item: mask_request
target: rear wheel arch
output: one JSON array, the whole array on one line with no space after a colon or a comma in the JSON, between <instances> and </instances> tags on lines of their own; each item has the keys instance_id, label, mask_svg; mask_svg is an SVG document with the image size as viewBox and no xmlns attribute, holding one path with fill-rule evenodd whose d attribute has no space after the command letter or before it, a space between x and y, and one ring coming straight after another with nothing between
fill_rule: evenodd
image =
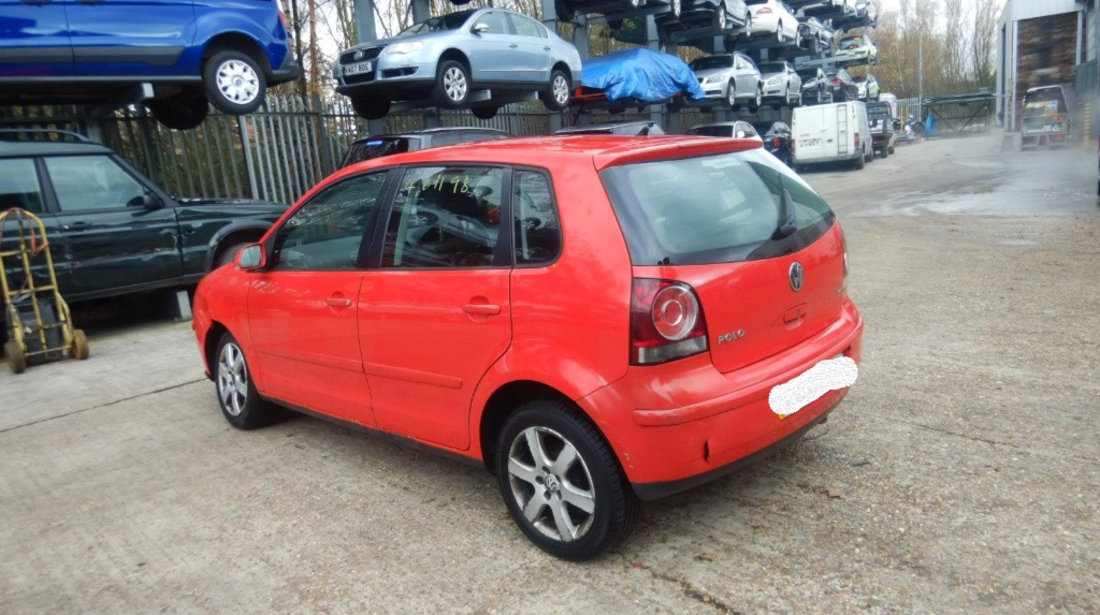
<instances>
[{"instance_id":1,"label":"rear wheel arch","mask_svg":"<svg viewBox=\"0 0 1100 615\"><path fill-rule=\"evenodd\" d=\"M203 65L208 60L221 51L238 51L246 54L258 63L263 70L266 76L270 78L273 70L267 56L259 42L247 35L236 32L217 35L205 44L202 55Z\"/></svg>"},{"instance_id":2,"label":"rear wheel arch","mask_svg":"<svg viewBox=\"0 0 1100 615\"><path fill-rule=\"evenodd\" d=\"M527 402L540 399L558 401L572 406L576 406L565 394L550 386L536 381L525 380L509 382L492 393L486 402L479 421L479 446L483 461L490 472L495 472L495 447L502 428L509 416ZM578 413L583 414L578 407Z\"/></svg>"}]
</instances>

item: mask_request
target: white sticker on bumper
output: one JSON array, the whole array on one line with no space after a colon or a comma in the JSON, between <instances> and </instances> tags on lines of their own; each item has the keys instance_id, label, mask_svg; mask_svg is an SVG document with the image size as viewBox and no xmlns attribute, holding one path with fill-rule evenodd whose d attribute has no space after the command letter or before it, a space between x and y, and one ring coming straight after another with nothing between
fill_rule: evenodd
<instances>
[{"instance_id":1,"label":"white sticker on bumper","mask_svg":"<svg viewBox=\"0 0 1100 615\"><path fill-rule=\"evenodd\" d=\"M854 360L846 356L841 356L832 359L821 361L807 371L785 383L773 387L769 394L769 403L771 410L782 418L794 414L830 391L849 387L857 380L858 368Z\"/></svg>"}]
</instances>

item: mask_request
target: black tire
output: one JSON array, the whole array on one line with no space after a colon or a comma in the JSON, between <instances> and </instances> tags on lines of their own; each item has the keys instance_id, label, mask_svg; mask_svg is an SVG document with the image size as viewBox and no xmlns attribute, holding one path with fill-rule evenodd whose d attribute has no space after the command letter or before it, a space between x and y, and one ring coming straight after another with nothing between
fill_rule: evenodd
<instances>
[{"instance_id":1,"label":"black tire","mask_svg":"<svg viewBox=\"0 0 1100 615\"><path fill-rule=\"evenodd\" d=\"M491 119L497 115L499 108L495 106L490 106L486 107L475 107L471 109L472 114L479 119L486 120Z\"/></svg>"},{"instance_id":2,"label":"black tire","mask_svg":"<svg viewBox=\"0 0 1100 615\"><path fill-rule=\"evenodd\" d=\"M277 412L269 403L261 399L252 381L245 357L238 343L230 333L226 332L220 339L215 356L215 362L212 366L218 402L224 416L231 425L239 429L246 430L265 426L277 419Z\"/></svg>"},{"instance_id":3,"label":"black tire","mask_svg":"<svg viewBox=\"0 0 1100 615\"><path fill-rule=\"evenodd\" d=\"M881 157L884 159L888 158L889 154L889 148L884 146L880 151Z\"/></svg>"},{"instance_id":4,"label":"black tire","mask_svg":"<svg viewBox=\"0 0 1100 615\"><path fill-rule=\"evenodd\" d=\"M257 61L247 54L234 50L226 50L215 54L204 63L203 80L207 98L216 109L231 115L241 115L253 112L263 104L266 90L266 77L263 70Z\"/></svg>"},{"instance_id":5,"label":"black tire","mask_svg":"<svg viewBox=\"0 0 1100 615\"><path fill-rule=\"evenodd\" d=\"M11 371L15 374L20 374L24 372L27 366L26 358L21 348L16 341L10 340L4 344L4 351Z\"/></svg>"},{"instance_id":6,"label":"black tire","mask_svg":"<svg viewBox=\"0 0 1100 615\"><path fill-rule=\"evenodd\" d=\"M718 3L718 5L714 10L712 24L713 28L716 33L720 33L724 32L727 26L727 15L725 2L723 1Z\"/></svg>"},{"instance_id":7,"label":"black tire","mask_svg":"<svg viewBox=\"0 0 1100 615\"><path fill-rule=\"evenodd\" d=\"M576 561L587 560L620 543L629 536L637 521L640 503L625 481L616 457L596 428L563 403L545 400L536 400L523 405L504 423L496 448L496 465L499 488L513 519L527 538L545 551L560 558ZM576 454L567 468L554 467L566 450ZM543 452L542 459L536 459L529 444L534 439ZM560 527L574 536L563 541Z\"/></svg>"},{"instance_id":8,"label":"black tire","mask_svg":"<svg viewBox=\"0 0 1100 615\"><path fill-rule=\"evenodd\" d=\"M727 91L727 102L731 109L736 111L739 107L737 100L735 80L731 79L728 84Z\"/></svg>"},{"instance_id":9,"label":"black tire","mask_svg":"<svg viewBox=\"0 0 1100 615\"><path fill-rule=\"evenodd\" d=\"M749 104L749 109L750 113L756 113L761 106L763 98L762 91L762 87L758 86L756 94L755 100Z\"/></svg>"},{"instance_id":10,"label":"black tire","mask_svg":"<svg viewBox=\"0 0 1100 615\"><path fill-rule=\"evenodd\" d=\"M893 145L889 146L888 151L890 154L894 154L895 152L895 147L896 146Z\"/></svg>"},{"instance_id":11,"label":"black tire","mask_svg":"<svg viewBox=\"0 0 1100 615\"><path fill-rule=\"evenodd\" d=\"M852 165L855 170L862 170L865 166L866 163L865 158L862 154L854 160Z\"/></svg>"},{"instance_id":12,"label":"black tire","mask_svg":"<svg viewBox=\"0 0 1100 615\"><path fill-rule=\"evenodd\" d=\"M572 91L572 83L570 78L566 72L557 68L551 71L550 80L546 89L539 93L545 107L551 111L559 111L564 109L568 106Z\"/></svg>"},{"instance_id":13,"label":"black tire","mask_svg":"<svg viewBox=\"0 0 1100 615\"><path fill-rule=\"evenodd\" d=\"M214 260L213 268L215 269L233 262L238 251L250 243L244 242L233 242L233 243L220 247Z\"/></svg>"},{"instance_id":14,"label":"black tire","mask_svg":"<svg viewBox=\"0 0 1100 615\"><path fill-rule=\"evenodd\" d=\"M351 102L353 109L357 115L366 119L381 119L387 115L391 104L391 102L388 98L372 97L370 98L352 98Z\"/></svg>"},{"instance_id":15,"label":"black tire","mask_svg":"<svg viewBox=\"0 0 1100 615\"><path fill-rule=\"evenodd\" d=\"M186 91L165 99L148 101L147 106L155 119L160 123L168 128L181 131L196 128L205 120L209 112L208 100L199 92Z\"/></svg>"},{"instance_id":16,"label":"black tire","mask_svg":"<svg viewBox=\"0 0 1100 615\"><path fill-rule=\"evenodd\" d=\"M439 66L437 73L436 82L433 92L433 96L438 106L446 108L461 108L465 106L468 100L471 89L469 70L461 63L455 60L444 60Z\"/></svg>"}]
</instances>

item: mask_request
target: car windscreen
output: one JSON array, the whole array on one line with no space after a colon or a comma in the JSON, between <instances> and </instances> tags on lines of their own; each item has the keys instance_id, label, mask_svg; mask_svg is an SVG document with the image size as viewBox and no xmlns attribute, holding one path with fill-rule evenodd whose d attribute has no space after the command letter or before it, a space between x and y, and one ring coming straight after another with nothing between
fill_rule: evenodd
<instances>
[{"instance_id":1,"label":"car windscreen","mask_svg":"<svg viewBox=\"0 0 1100 615\"><path fill-rule=\"evenodd\" d=\"M394 38L398 38L420 34L443 31L455 30L462 26L474 12L474 10L467 10L443 15L437 16L412 25L398 33Z\"/></svg>"},{"instance_id":2,"label":"car windscreen","mask_svg":"<svg viewBox=\"0 0 1100 615\"><path fill-rule=\"evenodd\" d=\"M863 39L860 37L855 37L851 38L846 38L841 40L838 44L839 49L846 50L855 49L863 46Z\"/></svg>"},{"instance_id":3,"label":"car windscreen","mask_svg":"<svg viewBox=\"0 0 1100 615\"><path fill-rule=\"evenodd\" d=\"M782 63L762 63L758 65L759 72L763 75L770 73L781 73L785 71L785 65Z\"/></svg>"},{"instance_id":4,"label":"car windscreen","mask_svg":"<svg viewBox=\"0 0 1100 615\"><path fill-rule=\"evenodd\" d=\"M807 70L795 71L798 75L804 82L816 79L818 78L818 73L816 69L814 70Z\"/></svg>"},{"instance_id":5,"label":"car windscreen","mask_svg":"<svg viewBox=\"0 0 1100 615\"><path fill-rule=\"evenodd\" d=\"M833 224L835 217L828 205L802 180L776 158L761 148L748 151L679 159L670 159L613 166L601 172L601 178L621 225L635 265L687 265L736 262L777 257L798 251L820 238Z\"/></svg>"},{"instance_id":6,"label":"car windscreen","mask_svg":"<svg viewBox=\"0 0 1100 615\"><path fill-rule=\"evenodd\" d=\"M690 64L691 70L704 70L724 68L728 68L732 66L732 57L728 56L710 56L695 59Z\"/></svg>"},{"instance_id":7,"label":"car windscreen","mask_svg":"<svg viewBox=\"0 0 1100 615\"><path fill-rule=\"evenodd\" d=\"M350 146L343 162L343 167L359 162L385 156L406 152L412 149L418 149L411 138L405 137L388 137L355 142Z\"/></svg>"}]
</instances>

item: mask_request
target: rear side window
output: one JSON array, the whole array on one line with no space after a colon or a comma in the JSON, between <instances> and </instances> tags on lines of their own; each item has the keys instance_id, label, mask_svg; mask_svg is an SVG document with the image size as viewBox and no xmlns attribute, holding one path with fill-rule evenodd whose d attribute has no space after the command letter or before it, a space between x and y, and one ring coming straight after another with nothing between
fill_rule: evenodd
<instances>
[{"instance_id":1,"label":"rear side window","mask_svg":"<svg viewBox=\"0 0 1100 615\"><path fill-rule=\"evenodd\" d=\"M513 205L515 224L515 262L519 265L535 265L548 263L556 259L561 247L561 234L559 220L553 199L549 178L541 172L518 170L514 174Z\"/></svg>"},{"instance_id":2,"label":"rear side window","mask_svg":"<svg viewBox=\"0 0 1100 615\"><path fill-rule=\"evenodd\" d=\"M624 232L635 265L683 265L734 262L776 257L800 250L819 238L832 226L835 217L828 205L805 183L774 157L760 149L748 151L692 158L647 162L612 167L600 173Z\"/></svg>"}]
</instances>

